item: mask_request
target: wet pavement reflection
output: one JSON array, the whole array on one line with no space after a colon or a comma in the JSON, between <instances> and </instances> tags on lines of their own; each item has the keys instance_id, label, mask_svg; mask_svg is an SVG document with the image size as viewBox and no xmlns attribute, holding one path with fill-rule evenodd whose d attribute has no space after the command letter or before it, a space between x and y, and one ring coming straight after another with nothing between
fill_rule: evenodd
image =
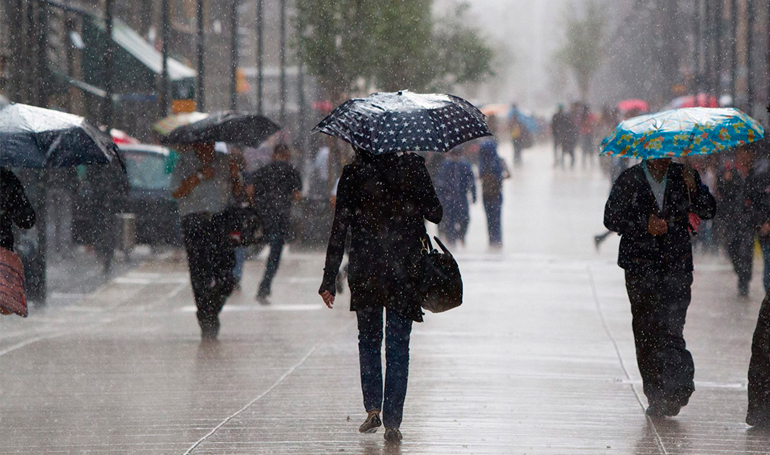
<instances>
[{"instance_id":1,"label":"wet pavement reflection","mask_svg":"<svg viewBox=\"0 0 770 455\"><path fill-rule=\"evenodd\" d=\"M35 310L28 319L0 318L0 454L92 453L171 454L566 454L650 454L765 453L770 434L748 431L744 421L750 340L762 293L756 278L748 301L738 299L734 277L725 257L697 256L693 298L685 334L696 364L696 391L687 407L674 419L648 420L635 359L630 314L622 272L615 264L618 238L612 235L597 253L592 237L602 231L602 212L609 185L598 169L552 169L550 146L526 150L523 164L505 184L503 251L488 251L482 206L473 205L467 246L454 248L466 283L465 305L441 315L430 315L413 330L410 379L401 445L386 445L381 434L361 435L356 431L364 416L359 386L355 318L347 309L349 293L343 294L334 311L325 310L316 294L323 266L323 254L289 251L276 279L271 306L260 306L254 299L264 260L247 262L243 290L232 297L223 315L219 342L201 343L193 309L186 264L169 260L144 263L79 301ZM510 146L501 153L510 158Z\"/></svg>"}]
</instances>

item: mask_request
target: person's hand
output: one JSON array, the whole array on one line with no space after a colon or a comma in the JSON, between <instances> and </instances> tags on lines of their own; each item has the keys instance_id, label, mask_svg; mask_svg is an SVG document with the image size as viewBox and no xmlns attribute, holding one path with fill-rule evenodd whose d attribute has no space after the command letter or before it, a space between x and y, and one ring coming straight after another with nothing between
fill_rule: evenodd
<instances>
[{"instance_id":1,"label":"person's hand","mask_svg":"<svg viewBox=\"0 0 770 455\"><path fill-rule=\"evenodd\" d=\"M213 178L215 174L215 171L213 167L209 164L207 164L202 167L199 171L202 176L203 176L203 180L207 180Z\"/></svg>"},{"instance_id":2,"label":"person's hand","mask_svg":"<svg viewBox=\"0 0 770 455\"><path fill-rule=\"evenodd\" d=\"M693 168L689 166L685 166L683 169L683 177L686 184L691 194L696 193L697 189L696 182L696 177L695 179L696 172Z\"/></svg>"},{"instance_id":3,"label":"person's hand","mask_svg":"<svg viewBox=\"0 0 770 455\"><path fill-rule=\"evenodd\" d=\"M324 292L319 292L324 302L328 308L332 309L334 304L335 298L336 297L327 290L322 291Z\"/></svg>"},{"instance_id":4,"label":"person's hand","mask_svg":"<svg viewBox=\"0 0 770 455\"><path fill-rule=\"evenodd\" d=\"M770 222L764 222L766 223L762 224L759 230L759 235L762 236L766 236L770 235Z\"/></svg>"},{"instance_id":5,"label":"person's hand","mask_svg":"<svg viewBox=\"0 0 770 455\"><path fill-rule=\"evenodd\" d=\"M658 236L663 235L667 233L668 227L667 222L653 214L651 214L648 220L648 233L654 236Z\"/></svg>"}]
</instances>

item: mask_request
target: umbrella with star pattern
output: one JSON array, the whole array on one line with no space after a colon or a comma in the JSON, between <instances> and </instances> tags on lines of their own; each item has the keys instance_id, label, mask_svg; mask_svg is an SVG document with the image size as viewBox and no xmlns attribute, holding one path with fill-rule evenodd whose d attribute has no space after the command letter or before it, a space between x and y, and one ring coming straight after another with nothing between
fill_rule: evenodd
<instances>
[{"instance_id":1,"label":"umbrella with star pattern","mask_svg":"<svg viewBox=\"0 0 770 455\"><path fill-rule=\"evenodd\" d=\"M452 95L434 94L419 94L406 91L387 93L375 93L366 98L351 99L342 104L314 128L312 132L320 132L342 139L355 147L377 155L388 153L412 151L433 151L446 152L458 145L476 138L492 135L487 126L484 115L473 105L461 98Z\"/></svg>"}]
</instances>

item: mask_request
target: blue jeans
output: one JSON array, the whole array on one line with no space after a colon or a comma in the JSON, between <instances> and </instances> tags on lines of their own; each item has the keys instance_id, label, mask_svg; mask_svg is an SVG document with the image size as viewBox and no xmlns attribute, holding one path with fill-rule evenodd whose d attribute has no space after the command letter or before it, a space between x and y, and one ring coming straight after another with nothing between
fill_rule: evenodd
<instances>
[{"instance_id":1,"label":"blue jeans","mask_svg":"<svg viewBox=\"0 0 770 455\"><path fill-rule=\"evenodd\" d=\"M490 246L494 247L498 247L502 246L502 228L501 221L502 195L496 196L485 196L483 199L484 206L487 218L488 233Z\"/></svg>"},{"instance_id":2,"label":"blue jeans","mask_svg":"<svg viewBox=\"0 0 770 455\"><path fill-rule=\"evenodd\" d=\"M258 292L259 295L264 296L270 295L272 281L277 273L285 241L282 237L276 236L271 239L268 242L270 249L263 278L260 284Z\"/></svg>"},{"instance_id":3,"label":"blue jeans","mask_svg":"<svg viewBox=\"0 0 770 455\"><path fill-rule=\"evenodd\" d=\"M409 348L412 320L392 311L385 310L385 320L386 376L383 388L381 347L383 339L383 307L377 306L356 310L359 333L359 353L361 382L365 408L367 412L381 409L383 423L386 428L399 428L402 421L405 398L407 389L409 362Z\"/></svg>"}]
</instances>

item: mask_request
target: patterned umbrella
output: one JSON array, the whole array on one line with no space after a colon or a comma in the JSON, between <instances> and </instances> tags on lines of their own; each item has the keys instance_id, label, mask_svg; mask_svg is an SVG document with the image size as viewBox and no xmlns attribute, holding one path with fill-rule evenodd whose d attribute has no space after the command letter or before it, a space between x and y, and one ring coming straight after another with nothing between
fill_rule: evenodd
<instances>
[{"instance_id":1,"label":"patterned umbrella","mask_svg":"<svg viewBox=\"0 0 770 455\"><path fill-rule=\"evenodd\" d=\"M342 104L314 128L312 132L321 132L346 141L355 147L368 151L376 155L380 154L409 151L434 151L445 152L462 143L480 137L492 135L486 124L484 115L472 104L456 96L439 94L419 94L406 91L391 93L376 93L366 98L352 99Z\"/></svg>"},{"instance_id":2,"label":"patterned umbrella","mask_svg":"<svg viewBox=\"0 0 770 455\"><path fill-rule=\"evenodd\" d=\"M603 140L601 155L605 155L643 159L650 158L665 158L711 154L757 141L763 138L764 130L757 121L740 111L732 108L684 108L631 118L619 124L613 132Z\"/></svg>"}]
</instances>

